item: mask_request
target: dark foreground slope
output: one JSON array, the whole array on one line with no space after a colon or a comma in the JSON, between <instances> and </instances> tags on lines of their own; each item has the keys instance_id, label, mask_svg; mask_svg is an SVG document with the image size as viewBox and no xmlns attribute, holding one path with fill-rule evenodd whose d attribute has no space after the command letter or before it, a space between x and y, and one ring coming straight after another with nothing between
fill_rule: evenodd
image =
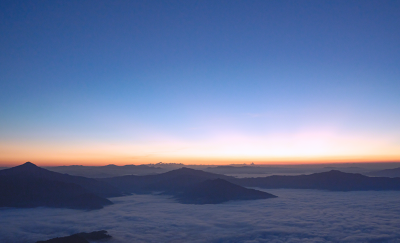
<instances>
[{"instance_id":1,"label":"dark foreground slope","mask_svg":"<svg viewBox=\"0 0 400 243\"><path fill-rule=\"evenodd\" d=\"M56 182L38 178L18 178L6 176L0 176L0 207L37 207L41 206L62 208L85 209L99 209L104 206L112 204L112 202L105 198L100 197L94 194L89 192L80 186L72 183Z\"/></svg>"},{"instance_id":2,"label":"dark foreground slope","mask_svg":"<svg viewBox=\"0 0 400 243\"><path fill-rule=\"evenodd\" d=\"M400 178L374 177L370 177L359 174L341 172L336 170L332 170L328 172L316 173L310 175L288 176L272 176L257 178L251 178L235 179L232 181L240 185L248 187L258 187L270 189L277 188L306 189L316 189L336 191L346 191L369 190L400 190Z\"/></svg>"},{"instance_id":3,"label":"dark foreground slope","mask_svg":"<svg viewBox=\"0 0 400 243\"><path fill-rule=\"evenodd\" d=\"M268 193L257 190L245 188L222 179L216 179L212 180L207 180L187 189L186 191L175 196L178 202L190 204L216 204L226 202L232 200L249 200L262 199L275 198L276 196Z\"/></svg>"},{"instance_id":4,"label":"dark foreground slope","mask_svg":"<svg viewBox=\"0 0 400 243\"><path fill-rule=\"evenodd\" d=\"M84 178L77 178L70 176L48 171L37 166L31 163L26 163L10 169L0 171L0 207L37 207L42 206L81 209L99 209L104 206L112 204L112 202L101 196L102 194L109 195L111 189L119 194L118 190L102 182L98 182L92 179ZM99 193L103 185L107 185L104 187L105 193ZM93 191L89 190L92 188L96 189Z\"/></svg>"},{"instance_id":5,"label":"dark foreground slope","mask_svg":"<svg viewBox=\"0 0 400 243\"><path fill-rule=\"evenodd\" d=\"M64 237L59 237L44 241L38 241L35 243L89 243L89 239L91 241L96 240L94 241L100 240L104 240L112 238L111 236L107 234L107 231L103 230L101 231L96 231L89 233L84 233L86 232L79 233Z\"/></svg>"},{"instance_id":6,"label":"dark foreground slope","mask_svg":"<svg viewBox=\"0 0 400 243\"><path fill-rule=\"evenodd\" d=\"M79 185L83 188L101 197L113 197L122 195L119 190L112 186L102 181L94 179L78 176L72 176L67 174L63 174L47 170L39 167L30 162L26 162L25 164L8 169L0 170L0 176L8 176L20 178L37 178L60 182L69 183L73 183Z\"/></svg>"}]
</instances>

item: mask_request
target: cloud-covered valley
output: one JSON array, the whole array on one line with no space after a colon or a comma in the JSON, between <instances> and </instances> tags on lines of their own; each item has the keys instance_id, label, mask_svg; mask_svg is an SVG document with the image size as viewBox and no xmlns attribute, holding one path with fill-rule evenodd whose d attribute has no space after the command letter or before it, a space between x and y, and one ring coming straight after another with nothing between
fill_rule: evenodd
<instances>
[{"instance_id":1,"label":"cloud-covered valley","mask_svg":"<svg viewBox=\"0 0 400 243\"><path fill-rule=\"evenodd\" d=\"M20 209L6 208L0 209L0 242L33 242L72 234L85 231L106 230L113 236L109 243L126 242L333 242L400 242L400 191L378 191L334 192L311 190L298 190L276 189L267 191L279 197L273 199L249 201L235 201L214 205L191 205L179 204L167 196L149 195L135 195L110 199L115 203L100 210L86 211L67 209L37 208L31 209Z\"/></svg>"}]
</instances>

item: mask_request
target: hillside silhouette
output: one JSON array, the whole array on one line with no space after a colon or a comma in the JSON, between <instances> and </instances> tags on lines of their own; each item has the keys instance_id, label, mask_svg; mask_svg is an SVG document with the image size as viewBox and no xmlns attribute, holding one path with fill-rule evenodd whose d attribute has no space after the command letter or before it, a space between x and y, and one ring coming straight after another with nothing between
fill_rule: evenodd
<instances>
[{"instance_id":1,"label":"hillside silhouette","mask_svg":"<svg viewBox=\"0 0 400 243\"><path fill-rule=\"evenodd\" d=\"M224 175L211 173L193 169L183 167L179 169L174 170L164 173L155 175L137 176L133 175L117 177L102 179L104 181L114 186L120 190L125 193L133 193L144 194L158 191L159 192L163 192L166 194L174 194L182 192L186 190L186 189L206 180L219 178L224 179L234 178Z\"/></svg>"},{"instance_id":2,"label":"hillside silhouette","mask_svg":"<svg viewBox=\"0 0 400 243\"><path fill-rule=\"evenodd\" d=\"M183 167L179 169L156 175L140 176L129 176L117 177L105 179L105 181L115 186L126 193L144 193L159 192L166 194L173 195L178 202L182 203L205 204L212 204L221 203L232 200L249 200L273 198L277 196L253 189L248 189L227 181L236 179L235 178L223 175L211 173Z\"/></svg>"},{"instance_id":3,"label":"hillside silhouette","mask_svg":"<svg viewBox=\"0 0 400 243\"><path fill-rule=\"evenodd\" d=\"M154 166L142 165L129 165L119 166L110 164L103 166L90 166L74 165L66 166L46 167L46 169L60 173L86 177L91 178L106 178L118 176L131 175L145 175L162 173L168 170L158 167Z\"/></svg>"},{"instance_id":4,"label":"hillside silhouette","mask_svg":"<svg viewBox=\"0 0 400 243\"><path fill-rule=\"evenodd\" d=\"M107 205L111 205L113 203L102 195L122 195L119 191L106 183L87 178L71 176L49 171L39 167L29 162L22 165L0 171L0 207L37 207L41 206L52 207L80 209L100 209ZM105 190L102 192L102 188Z\"/></svg>"},{"instance_id":5,"label":"hillside silhouette","mask_svg":"<svg viewBox=\"0 0 400 243\"><path fill-rule=\"evenodd\" d=\"M400 177L400 167L396 168L390 169L381 170L377 171L374 171L367 174L371 176L386 177Z\"/></svg>"},{"instance_id":6,"label":"hillside silhouette","mask_svg":"<svg viewBox=\"0 0 400 243\"><path fill-rule=\"evenodd\" d=\"M109 183L126 193L148 193L157 191L175 195L204 181L219 178L244 187L257 187L269 189L285 188L292 189L313 189L337 191L381 190L400 190L400 178L376 177L371 177L356 173L348 173L335 170L307 175L295 175L291 176L285 175L274 175L265 177L249 178L239 178L192 169L186 168L182 168L161 174L145 176L130 176L116 177L104 179L104 181Z\"/></svg>"},{"instance_id":7,"label":"hillside silhouette","mask_svg":"<svg viewBox=\"0 0 400 243\"><path fill-rule=\"evenodd\" d=\"M285 188L296 189L315 189L337 191L349 191L372 190L400 190L400 178L376 177L369 177L361 174L353 173L347 173L336 170L330 170L332 171L311 174L309 175L287 176L276 175L272 176L256 178L250 178L234 179L233 181L240 185L248 187L259 187L269 189Z\"/></svg>"},{"instance_id":8,"label":"hillside silhouette","mask_svg":"<svg viewBox=\"0 0 400 243\"><path fill-rule=\"evenodd\" d=\"M99 179L92 179L79 176L75 176L49 171L28 162L22 165L0 171L0 207L36 207L40 206L74 208L79 209L98 209L113 203L104 197L117 196L134 193L139 194L159 193L171 195L179 202L200 204L211 203L220 203L231 200L247 200L265 198L273 198L274 195L244 187L256 187L270 189L286 188L293 189L312 189L336 191L383 190L400 190L400 178L372 177L354 173L347 173L335 170L307 175L285 176L278 175L254 178L239 178L187 168L176 169L162 174L138 176L133 175Z\"/></svg>"},{"instance_id":9,"label":"hillside silhouette","mask_svg":"<svg viewBox=\"0 0 400 243\"><path fill-rule=\"evenodd\" d=\"M84 233L86 232L79 233L64 237L59 237L51 239L44 241L38 241L35 243L89 243L89 242L94 240L95 241L100 240L104 241L104 240L112 238L105 230L100 230L102 231L96 231L89 233Z\"/></svg>"},{"instance_id":10,"label":"hillside silhouette","mask_svg":"<svg viewBox=\"0 0 400 243\"><path fill-rule=\"evenodd\" d=\"M253 189L248 189L238 185L234 184L223 179L218 178L218 179L204 181L188 189L184 192L175 196L179 202L183 203L194 204L216 204L226 202L232 200L252 200L261 199L276 198L277 196L268 193Z\"/></svg>"},{"instance_id":11,"label":"hillside silhouette","mask_svg":"<svg viewBox=\"0 0 400 243\"><path fill-rule=\"evenodd\" d=\"M98 180L84 177L80 176L72 176L67 174L63 174L55 172L39 167L29 161L24 164L14 167L8 169L0 170L0 175L6 176L10 176L18 178L37 178L49 180L59 182L69 183L73 183L79 185L83 188L101 197L109 197L122 196L120 191L114 187L108 184Z\"/></svg>"}]
</instances>

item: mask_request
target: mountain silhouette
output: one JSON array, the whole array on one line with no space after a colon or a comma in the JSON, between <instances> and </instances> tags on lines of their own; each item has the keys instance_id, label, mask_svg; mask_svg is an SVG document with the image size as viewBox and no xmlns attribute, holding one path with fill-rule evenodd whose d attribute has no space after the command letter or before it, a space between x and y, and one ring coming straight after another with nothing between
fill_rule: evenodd
<instances>
[{"instance_id":1,"label":"mountain silhouette","mask_svg":"<svg viewBox=\"0 0 400 243\"><path fill-rule=\"evenodd\" d=\"M398 167L398 168L375 171L368 173L367 175L373 176L386 177L400 177L400 167Z\"/></svg>"},{"instance_id":2,"label":"mountain silhouette","mask_svg":"<svg viewBox=\"0 0 400 243\"><path fill-rule=\"evenodd\" d=\"M250 187L258 187L270 189L277 188L306 189L316 189L336 191L346 191L369 190L400 190L400 178L374 177L369 177L361 174L351 173L347 173L336 170L331 170L331 171L307 175L289 176L276 176L278 175L256 178L249 178L235 179L232 181L240 185Z\"/></svg>"},{"instance_id":3,"label":"mountain silhouette","mask_svg":"<svg viewBox=\"0 0 400 243\"><path fill-rule=\"evenodd\" d=\"M104 166L89 166L75 165L67 166L47 167L46 169L60 173L66 173L71 175L88 177L89 178L106 178L118 176L131 175L147 175L161 173L167 171L159 167L155 167L146 165L129 165L119 166L111 164Z\"/></svg>"},{"instance_id":4,"label":"mountain silhouette","mask_svg":"<svg viewBox=\"0 0 400 243\"><path fill-rule=\"evenodd\" d=\"M168 194L174 194L178 192L183 192L187 188L193 185L209 179L224 178L229 178L228 176L216 174L188 168L183 167L179 169L174 170L160 174L154 175L137 176L135 175L121 176L109 178L101 179L101 180L114 186L120 190L125 193L140 193L138 194L148 193L156 191L161 191Z\"/></svg>"},{"instance_id":5,"label":"mountain silhouette","mask_svg":"<svg viewBox=\"0 0 400 243\"><path fill-rule=\"evenodd\" d=\"M22 165L0 171L0 207L37 207L42 206L81 209L99 209L105 206L113 203L100 195L121 195L118 190L103 182L81 177L76 177L49 171L39 167L29 162ZM100 193L102 188L104 188L104 192Z\"/></svg>"},{"instance_id":6,"label":"mountain silhouette","mask_svg":"<svg viewBox=\"0 0 400 243\"><path fill-rule=\"evenodd\" d=\"M230 165L226 166L221 166L209 167L205 169L205 171L214 173L223 174L270 174L276 172L284 173L297 172L297 170L293 168L273 167L264 167L251 165L251 166L245 165L247 166L235 166Z\"/></svg>"},{"instance_id":7,"label":"mountain silhouette","mask_svg":"<svg viewBox=\"0 0 400 243\"><path fill-rule=\"evenodd\" d=\"M128 176L109 178L105 179L105 181L115 186L126 193L143 193L160 192L164 194L174 195L178 202L184 203L205 204L213 204L225 202L231 200L246 200L272 198L277 196L260 191L245 188L227 181L236 179L233 177L187 168L182 168L156 175L140 176Z\"/></svg>"},{"instance_id":8,"label":"mountain silhouette","mask_svg":"<svg viewBox=\"0 0 400 243\"><path fill-rule=\"evenodd\" d=\"M79 233L64 237L59 237L44 241L38 241L35 243L88 243L91 241L103 240L112 238L111 236L107 234L107 231L103 230L99 231L95 231L90 233L84 233L86 232Z\"/></svg>"},{"instance_id":9,"label":"mountain silhouette","mask_svg":"<svg viewBox=\"0 0 400 243\"><path fill-rule=\"evenodd\" d=\"M157 182L151 183L145 187L147 190L154 191L162 191L166 194L174 194L185 191L185 190L206 180L215 179L219 179L223 178L226 179L230 177L224 175L205 172L201 170L197 170L184 167L182 168L157 175Z\"/></svg>"},{"instance_id":10,"label":"mountain silhouette","mask_svg":"<svg viewBox=\"0 0 400 243\"><path fill-rule=\"evenodd\" d=\"M54 181L38 178L21 178L9 176L0 176L0 207L37 207L41 206L78 209L99 209L105 206L113 203L107 199L98 196L90 192L78 185L73 183L67 183Z\"/></svg>"},{"instance_id":11,"label":"mountain silhouette","mask_svg":"<svg viewBox=\"0 0 400 243\"><path fill-rule=\"evenodd\" d=\"M167 194L174 194L185 191L188 188L199 183L209 179L215 179L220 178L224 179L233 178L228 176L206 172L199 170L192 169L183 167L175 170L160 174L154 175L137 176L133 175L117 177L102 179L104 181L114 186L119 189L125 193L138 193L140 194L154 192L163 192Z\"/></svg>"},{"instance_id":12,"label":"mountain silhouette","mask_svg":"<svg viewBox=\"0 0 400 243\"><path fill-rule=\"evenodd\" d=\"M122 194L119 190L112 186L102 181L97 180L80 176L72 176L67 174L63 174L47 170L48 169L41 168L30 162L27 162L23 164L9 169L0 170L0 175L6 176L10 176L20 178L37 178L60 182L69 183L73 183L79 185L85 189L101 197L110 197L121 196Z\"/></svg>"},{"instance_id":13,"label":"mountain silhouette","mask_svg":"<svg viewBox=\"0 0 400 243\"><path fill-rule=\"evenodd\" d=\"M298 175L292 176L276 175L264 177L252 178L237 178L229 176L211 173L199 170L184 168L183 168L157 175L139 176L130 176L116 177L104 179L104 181L110 183L124 192L129 193L138 193L163 192L167 194L176 195L185 191L189 188L207 180L219 178L244 187L257 187L269 189L285 188L296 189L315 189L337 191L377 190L400 190L400 178L376 177L370 177L356 173L347 173L335 170L307 175Z\"/></svg>"},{"instance_id":14,"label":"mountain silhouette","mask_svg":"<svg viewBox=\"0 0 400 243\"><path fill-rule=\"evenodd\" d=\"M286 176L273 176L254 178L239 178L186 168L182 168L160 174L140 176L133 175L99 179L92 179L79 176L73 176L50 171L28 162L22 165L0 171L0 207L34 207L41 206L86 209L97 209L113 203L104 197L107 196L118 196L131 193L144 194L157 192L174 196L178 202L202 204L213 203L220 203L232 200L245 200L265 198L272 198L274 195L252 189L248 189L244 187L257 187L271 189L280 188L303 189L313 189L337 191L374 190L400 190L400 178L372 177L354 173L347 173L336 170L308 175Z\"/></svg>"},{"instance_id":15,"label":"mountain silhouette","mask_svg":"<svg viewBox=\"0 0 400 243\"><path fill-rule=\"evenodd\" d=\"M207 180L189 188L184 192L177 195L175 197L178 201L182 203L193 204L216 204L226 202L232 200L249 200L262 199L275 198L276 196L268 193L253 189L248 189L238 185L234 184L223 179Z\"/></svg>"}]
</instances>

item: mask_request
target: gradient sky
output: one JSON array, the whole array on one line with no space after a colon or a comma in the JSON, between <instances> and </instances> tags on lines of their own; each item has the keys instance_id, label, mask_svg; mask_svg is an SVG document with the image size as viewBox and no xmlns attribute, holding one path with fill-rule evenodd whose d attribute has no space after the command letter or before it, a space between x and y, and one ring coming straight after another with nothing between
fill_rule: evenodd
<instances>
[{"instance_id":1,"label":"gradient sky","mask_svg":"<svg viewBox=\"0 0 400 243\"><path fill-rule=\"evenodd\" d=\"M89 165L158 163L199 163L203 164L295 162L400 161L400 1L165 1L3 1L0 7L0 165L12 165L30 161L40 165L78 164Z\"/></svg>"}]
</instances>

